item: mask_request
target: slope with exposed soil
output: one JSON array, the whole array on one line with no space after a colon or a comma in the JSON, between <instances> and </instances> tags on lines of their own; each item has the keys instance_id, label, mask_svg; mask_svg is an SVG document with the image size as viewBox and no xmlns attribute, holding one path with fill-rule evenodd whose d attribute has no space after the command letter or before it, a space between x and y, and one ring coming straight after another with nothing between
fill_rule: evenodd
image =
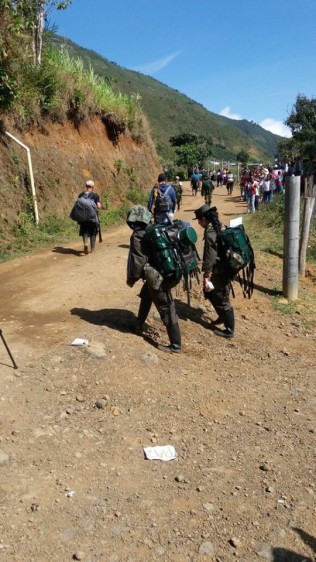
<instances>
[{"instance_id":1,"label":"slope with exposed soil","mask_svg":"<svg viewBox=\"0 0 316 562\"><path fill-rule=\"evenodd\" d=\"M147 190L160 169L157 153L153 145L145 117L143 121L143 138L137 142L126 132L121 134L114 140L101 119L96 116L76 128L70 121L64 124L56 123L48 123L40 129L34 128L23 132L14 130L10 123L2 124L3 128L26 146L30 151L40 222L49 216L62 217L67 216L75 197L83 188L86 180L91 179L95 180L95 190L101 195L103 203L112 211L122 205L129 196L129 189ZM21 213L33 213L33 201L31 196L30 173L26 151L1 130L0 135L0 164L3 178L0 191L0 199L1 217L0 232L3 238L13 225L22 221Z\"/></svg>"},{"instance_id":2,"label":"slope with exposed soil","mask_svg":"<svg viewBox=\"0 0 316 562\"><path fill-rule=\"evenodd\" d=\"M305 328L302 314L287 317L274 311L271 301L275 280L281 273L281 261L275 256L257 255L256 289L251 301L244 300L237 285L234 303L237 328L234 340L218 339L207 327L214 314L202 298L199 285L194 285L191 307L187 306L182 290L175 291L183 341L183 354L171 357L155 348L155 342L166 340L166 333L155 311L151 311L146 339L135 336L130 329L138 309L140 282L132 290L124 283L130 231L125 227L109 229L94 255L82 256L81 241L1 265L1 327L19 368L13 371L4 347L0 344L1 396L0 510L1 514L0 559L7 561L65 562L73 559L114 562L157 560L178 562L206 560L228 562L237 559L247 562L266 561L311 562L315 557L315 334ZM228 201L224 188L217 189L213 199L225 222L246 210L237 197ZM168 463L144 460L143 446L173 444L179 456ZM191 221L194 209L203 202L199 195L194 199L186 186L181 217ZM75 337L88 338L90 346L77 348L70 345Z\"/></svg>"}]
</instances>

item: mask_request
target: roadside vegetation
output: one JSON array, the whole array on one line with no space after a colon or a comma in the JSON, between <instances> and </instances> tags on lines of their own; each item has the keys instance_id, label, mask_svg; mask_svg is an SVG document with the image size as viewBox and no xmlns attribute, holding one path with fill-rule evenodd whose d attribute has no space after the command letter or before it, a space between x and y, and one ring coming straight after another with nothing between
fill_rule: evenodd
<instances>
[{"instance_id":1,"label":"roadside vegetation","mask_svg":"<svg viewBox=\"0 0 316 562\"><path fill-rule=\"evenodd\" d=\"M138 94L128 95L115 91L109 82L97 75L91 66L86 68L80 59L69 55L67 51L53 47L44 40L40 64L34 64L32 53L32 37L29 32L28 21L5 3L0 9L0 117L4 120L9 117L18 129L22 130L34 125L42 125L46 120L63 123L67 120L72 120L76 126L85 121L93 114L100 115L114 142L122 132L129 131L134 138L140 140L143 132L143 118Z\"/></svg>"},{"instance_id":2,"label":"roadside vegetation","mask_svg":"<svg viewBox=\"0 0 316 562\"><path fill-rule=\"evenodd\" d=\"M259 212L245 216L244 222L247 226L247 231L254 247L258 251L272 254L281 255L283 251L284 205L284 192L275 196L273 203L265 205L261 203ZM316 221L314 216L311 228L307 253L307 261L316 268ZM301 205L301 220L302 222L303 208Z\"/></svg>"},{"instance_id":3,"label":"roadside vegetation","mask_svg":"<svg viewBox=\"0 0 316 562\"><path fill-rule=\"evenodd\" d=\"M259 212L245 216L244 221L248 235L251 241L257 260L257 267L266 267L268 271L273 272L275 280L273 289L270 293L274 308L282 314L286 314L292 317L294 322L299 318L307 329L314 329L316 324L316 220L314 215L311 226L306 259L306 279L301 278L299 284L299 299L294 301L288 301L282 297L282 276L284 233L284 193L280 193L274 199L273 203L265 205L261 203ZM302 224L304 208L301 204L300 213L300 224Z\"/></svg>"}]
</instances>

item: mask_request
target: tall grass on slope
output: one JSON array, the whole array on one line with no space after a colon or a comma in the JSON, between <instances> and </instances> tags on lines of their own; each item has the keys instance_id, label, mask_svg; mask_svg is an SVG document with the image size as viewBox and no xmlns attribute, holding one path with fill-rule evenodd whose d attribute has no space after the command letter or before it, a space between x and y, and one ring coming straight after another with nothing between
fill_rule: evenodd
<instances>
[{"instance_id":1,"label":"tall grass on slope","mask_svg":"<svg viewBox=\"0 0 316 562\"><path fill-rule=\"evenodd\" d=\"M252 243L256 249L266 253L274 253L283 254L284 234L284 214L285 194L282 192L275 196L274 201L269 204L260 203L259 212L245 216L246 227ZM311 224L307 254L307 261L315 266L316 264L316 219L315 213ZM300 223L302 226L303 210L303 198L301 198L300 205Z\"/></svg>"},{"instance_id":2,"label":"tall grass on slope","mask_svg":"<svg viewBox=\"0 0 316 562\"><path fill-rule=\"evenodd\" d=\"M87 121L92 114L100 115L106 125L112 124L118 133L129 130L134 138L141 140L143 132L143 115L139 104L140 96L117 93L113 90L111 83L98 76L92 68L86 69L81 59L71 57L65 49L58 50L46 45L43 52L42 63L40 67L36 67L27 60L20 59L15 62L14 71L16 80L19 85L16 95L9 108L3 108L15 121L17 126L22 129L33 124L42 124L44 118L63 123L70 118L77 126L82 122Z\"/></svg>"},{"instance_id":3,"label":"tall grass on slope","mask_svg":"<svg viewBox=\"0 0 316 562\"><path fill-rule=\"evenodd\" d=\"M47 56L51 63L54 67L65 96L64 105L67 114L74 118L77 123L86 120L91 113L99 114L104 118L111 118L121 125L123 131L126 128L133 132L133 129L139 129L139 122L141 118L141 111L139 103L140 98L137 94L129 96L129 95L115 92L110 83L97 75L91 66L88 70L84 68L83 60L72 58L65 49L57 50L47 47Z\"/></svg>"}]
</instances>

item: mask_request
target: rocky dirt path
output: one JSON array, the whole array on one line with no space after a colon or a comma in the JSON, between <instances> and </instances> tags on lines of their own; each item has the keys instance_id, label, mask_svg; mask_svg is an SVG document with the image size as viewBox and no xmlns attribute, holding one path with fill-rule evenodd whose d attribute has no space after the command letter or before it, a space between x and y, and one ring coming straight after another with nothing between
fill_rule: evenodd
<instances>
[{"instance_id":1,"label":"rocky dirt path","mask_svg":"<svg viewBox=\"0 0 316 562\"><path fill-rule=\"evenodd\" d=\"M151 344L166 339L165 331L153 309L148 323L151 342L131 334L129 327L137 312L140 283L130 290L124 283L130 231L124 226L108 230L94 255L81 256L81 243L46 251L1 265L1 327L19 368L14 371L0 341L1 450L0 455L0 558L8 562L61 562L73 560L120 562L156 560L178 562L208 560L220 562L232 561L309 562L315 559L315 428L315 335L305 329L300 315L283 316L273 311L270 294L281 274L281 260L272 256L268 264L264 255L257 254L256 290L251 301L244 300L237 286L234 304L238 328L234 340L223 341L206 328L213 314L201 296L199 285L194 287L191 309L180 292L176 296L184 347L183 355L169 357ZM213 198L225 222L246 210L236 196L228 201L225 188L218 189ZM144 460L143 446L174 444L178 459L166 462ZM194 209L204 202L200 196L193 198L187 185L180 217L191 221ZM76 348L69 345L75 337L88 338L90 347Z\"/></svg>"}]
</instances>

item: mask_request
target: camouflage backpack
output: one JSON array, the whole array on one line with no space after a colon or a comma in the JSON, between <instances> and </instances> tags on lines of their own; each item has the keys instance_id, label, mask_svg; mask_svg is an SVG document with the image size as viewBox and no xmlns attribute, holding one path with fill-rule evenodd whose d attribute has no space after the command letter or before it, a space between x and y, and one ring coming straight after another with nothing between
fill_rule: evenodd
<instances>
[{"instance_id":1,"label":"camouflage backpack","mask_svg":"<svg viewBox=\"0 0 316 562\"><path fill-rule=\"evenodd\" d=\"M175 286L183 279L189 303L189 290L191 286L192 277L197 276L199 270L197 259L198 259L195 245L197 238L196 230L188 224L180 220L176 220L171 224L154 224L147 227L145 237L149 245L151 256L150 263L159 273L163 279L166 279Z\"/></svg>"},{"instance_id":2,"label":"camouflage backpack","mask_svg":"<svg viewBox=\"0 0 316 562\"><path fill-rule=\"evenodd\" d=\"M218 254L220 258L220 266L232 279L238 274L239 280L242 287L244 296L250 298L253 291L253 284L255 265L255 259L253 250L249 239L242 224L235 227L227 227L221 230L217 237L218 247ZM241 280L240 275L244 278Z\"/></svg>"}]
</instances>

